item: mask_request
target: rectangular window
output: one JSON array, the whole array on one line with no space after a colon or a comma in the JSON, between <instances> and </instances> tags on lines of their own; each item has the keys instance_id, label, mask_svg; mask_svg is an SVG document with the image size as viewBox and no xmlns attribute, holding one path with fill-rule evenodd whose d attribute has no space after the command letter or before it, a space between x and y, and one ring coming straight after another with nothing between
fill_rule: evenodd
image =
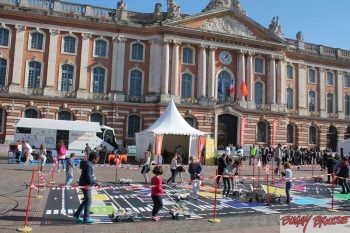
<instances>
[{"instance_id":1,"label":"rectangular window","mask_svg":"<svg viewBox=\"0 0 350 233\"><path fill-rule=\"evenodd\" d=\"M4 121L4 116L3 116L5 112L3 108L0 108L0 132L3 133L4 131L4 124L3 119Z\"/></svg>"},{"instance_id":2,"label":"rectangular window","mask_svg":"<svg viewBox=\"0 0 350 233\"><path fill-rule=\"evenodd\" d=\"M66 53L75 53L75 44L76 40L75 38L70 36L66 36L65 38L64 36L64 47L63 51Z\"/></svg>"},{"instance_id":3,"label":"rectangular window","mask_svg":"<svg viewBox=\"0 0 350 233\"><path fill-rule=\"evenodd\" d=\"M95 56L106 57L107 55L107 42L103 40L96 40L95 45Z\"/></svg>"},{"instance_id":4,"label":"rectangular window","mask_svg":"<svg viewBox=\"0 0 350 233\"><path fill-rule=\"evenodd\" d=\"M349 75L345 75L344 78L344 86L345 88L349 88L350 86L350 76Z\"/></svg>"},{"instance_id":5,"label":"rectangular window","mask_svg":"<svg viewBox=\"0 0 350 233\"><path fill-rule=\"evenodd\" d=\"M132 45L132 60L137 60L142 61L143 59L143 45L139 43L136 43Z\"/></svg>"},{"instance_id":6,"label":"rectangular window","mask_svg":"<svg viewBox=\"0 0 350 233\"><path fill-rule=\"evenodd\" d=\"M287 88L287 108L289 109L293 109L293 89L289 88Z\"/></svg>"},{"instance_id":7,"label":"rectangular window","mask_svg":"<svg viewBox=\"0 0 350 233\"><path fill-rule=\"evenodd\" d=\"M0 46L4 46L8 47L9 45L9 30L2 28L0 30Z\"/></svg>"},{"instance_id":8,"label":"rectangular window","mask_svg":"<svg viewBox=\"0 0 350 233\"><path fill-rule=\"evenodd\" d=\"M310 83L316 83L315 71L311 69L310 69L308 73L309 75L308 79Z\"/></svg>"},{"instance_id":9,"label":"rectangular window","mask_svg":"<svg viewBox=\"0 0 350 233\"><path fill-rule=\"evenodd\" d=\"M31 34L31 49L40 50L44 49L43 48L43 35L40 33L39 33L36 32Z\"/></svg>"},{"instance_id":10,"label":"rectangular window","mask_svg":"<svg viewBox=\"0 0 350 233\"><path fill-rule=\"evenodd\" d=\"M263 64L264 64L263 59L259 58L256 58L255 61L255 73L264 73Z\"/></svg>"},{"instance_id":11,"label":"rectangular window","mask_svg":"<svg viewBox=\"0 0 350 233\"><path fill-rule=\"evenodd\" d=\"M333 73L329 72L327 74L327 85L334 85L334 82Z\"/></svg>"},{"instance_id":12,"label":"rectangular window","mask_svg":"<svg viewBox=\"0 0 350 233\"><path fill-rule=\"evenodd\" d=\"M0 86L4 86L6 85L6 81L7 67L7 60L6 60L2 58L0 58Z\"/></svg>"},{"instance_id":13,"label":"rectangular window","mask_svg":"<svg viewBox=\"0 0 350 233\"><path fill-rule=\"evenodd\" d=\"M292 81L293 77L293 67L290 65L288 65L287 68L287 79L291 79Z\"/></svg>"}]
</instances>

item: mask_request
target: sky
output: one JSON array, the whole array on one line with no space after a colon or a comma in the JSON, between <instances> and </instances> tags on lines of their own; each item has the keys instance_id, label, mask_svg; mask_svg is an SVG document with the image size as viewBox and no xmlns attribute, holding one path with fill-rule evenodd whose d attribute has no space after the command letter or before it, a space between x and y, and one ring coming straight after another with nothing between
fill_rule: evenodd
<instances>
[{"instance_id":1,"label":"sky","mask_svg":"<svg viewBox=\"0 0 350 233\"><path fill-rule=\"evenodd\" d=\"M350 16L349 12L350 6L350 0L335 0L331 1L325 0L240 0L241 5L246 11L249 17L263 26L267 28L274 16L279 16L279 20L283 33L286 38L295 39L297 32L302 31L306 43L317 44L350 51ZM125 0L127 4L127 9L131 11L153 13L155 3L161 2L164 13L167 9L166 0ZM190 14L199 14L206 6L210 0L176 0L176 2L181 8L181 13ZM62 1L75 3L86 4L108 8L115 8L118 0L62 0Z\"/></svg>"}]
</instances>

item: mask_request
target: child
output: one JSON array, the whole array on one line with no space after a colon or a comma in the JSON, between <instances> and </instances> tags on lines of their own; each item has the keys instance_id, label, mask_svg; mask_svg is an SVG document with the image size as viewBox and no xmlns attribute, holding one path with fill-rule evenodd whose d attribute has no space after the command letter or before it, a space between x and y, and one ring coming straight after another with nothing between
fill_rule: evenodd
<instances>
[{"instance_id":1,"label":"child","mask_svg":"<svg viewBox=\"0 0 350 233\"><path fill-rule=\"evenodd\" d=\"M66 179L65 186L69 186L73 180L74 170L74 158L76 157L75 153L71 153L70 158L67 160L66 165Z\"/></svg>"},{"instance_id":2,"label":"child","mask_svg":"<svg viewBox=\"0 0 350 233\"><path fill-rule=\"evenodd\" d=\"M292 183L292 172L290 168L291 168L291 164L290 163L286 163L284 164L285 172L282 173L282 176L285 176L286 183L286 187L285 187L287 199L286 202L289 206L290 202L290 195Z\"/></svg>"},{"instance_id":3,"label":"child","mask_svg":"<svg viewBox=\"0 0 350 233\"><path fill-rule=\"evenodd\" d=\"M193 194L192 198L194 199L198 199L198 192L200 188L201 181L200 180L202 171L202 167L200 163L196 160L195 156L190 156L190 163L188 167L188 171L190 175L190 178L192 182Z\"/></svg>"},{"instance_id":4,"label":"child","mask_svg":"<svg viewBox=\"0 0 350 233\"><path fill-rule=\"evenodd\" d=\"M151 180L152 189L151 191L151 195L153 202L154 205L152 211L152 221L159 221L160 218L157 215L160 209L163 207L162 196L165 192L162 187L162 180L160 176L161 175L163 174L163 170L162 166L155 166L153 170L153 173L154 175Z\"/></svg>"},{"instance_id":5,"label":"child","mask_svg":"<svg viewBox=\"0 0 350 233\"><path fill-rule=\"evenodd\" d=\"M145 184L148 184L148 176L147 174L150 170L150 153L149 151L145 151L144 156L145 156L144 161L145 162L141 165L142 167L142 168L141 172L144 177L145 181Z\"/></svg>"},{"instance_id":6,"label":"child","mask_svg":"<svg viewBox=\"0 0 350 233\"><path fill-rule=\"evenodd\" d=\"M42 144L40 146L39 152L39 156L41 160L40 172L41 170L42 172L42 168L45 164L47 159L47 152L45 148L45 146L46 145Z\"/></svg>"},{"instance_id":7,"label":"child","mask_svg":"<svg viewBox=\"0 0 350 233\"><path fill-rule=\"evenodd\" d=\"M90 210L92 199L91 186L100 186L101 184L102 183L98 182L94 174L94 171L93 164L97 164L99 160L99 156L95 151L91 151L89 155L88 161L83 161L80 163L80 167L82 170L81 175L79 180L79 184L80 186L84 186L82 190L84 197L82 202L79 207L74 214L73 217L76 221L85 223L86 224L93 224L95 221L92 219L90 219ZM82 220L80 217L80 215L83 210L84 208L84 215Z\"/></svg>"}]
</instances>

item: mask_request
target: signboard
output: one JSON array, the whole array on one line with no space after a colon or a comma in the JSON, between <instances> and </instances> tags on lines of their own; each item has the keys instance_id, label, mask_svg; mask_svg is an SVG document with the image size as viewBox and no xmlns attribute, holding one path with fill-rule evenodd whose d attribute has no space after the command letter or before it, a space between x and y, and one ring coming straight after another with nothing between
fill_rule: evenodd
<instances>
[{"instance_id":1,"label":"signboard","mask_svg":"<svg viewBox=\"0 0 350 233\"><path fill-rule=\"evenodd\" d=\"M215 157L216 159L215 152L215 143L214 139L208 138L206 140L206 146L205 161L204 165L215 165Z\"/></svg>"}]
</instances>

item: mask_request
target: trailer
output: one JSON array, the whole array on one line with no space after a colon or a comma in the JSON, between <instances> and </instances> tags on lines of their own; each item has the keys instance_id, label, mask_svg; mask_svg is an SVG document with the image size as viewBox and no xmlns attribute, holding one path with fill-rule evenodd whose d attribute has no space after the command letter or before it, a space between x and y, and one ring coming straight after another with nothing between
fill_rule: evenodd
<instances>
[{"instance_id":1,"label":"trailer","mask_svg":"<svg viewBox=\"0 0 350 233\"><path fill-rule=\"evenodd\" d=\"M77 157L82 157L87 142L92 149L101 147L105 147L107 151L114 151L116 144L114 131L112 128L105 126L100 126L98 122L75 121L57 120L47 119L21 118L15 125L14 141L20 141L24 140L34 148L40 148L40 144L44 144L47 150L51 150L54 156L57 152L56 149L59 142L62 140L67 148L67 155L70 153L76 153Z\"/></svg>"}]
</instances>

